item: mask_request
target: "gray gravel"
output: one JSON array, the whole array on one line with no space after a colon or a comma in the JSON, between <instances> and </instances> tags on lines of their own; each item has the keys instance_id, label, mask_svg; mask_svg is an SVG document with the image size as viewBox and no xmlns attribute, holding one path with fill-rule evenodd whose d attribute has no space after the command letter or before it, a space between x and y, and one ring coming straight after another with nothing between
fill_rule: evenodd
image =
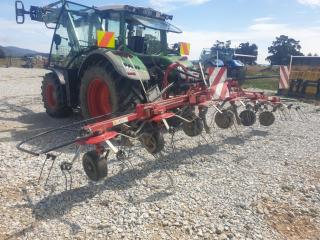
<instances>
[{"instance_id":1,"label":"gray gravel","mask_svg":"<svg viewBox=\"0 0 320 240\"><path fill-rule=\"evenodd\" d=\"M316 105L299 103L308 114L309 120L301 120L295 115L288 121L280 121L279 115L275 124L267 129L257 124L250 128L238 127L238 131L213 129L212 134L201 137L189 138L178 132L174 137L177 150L173 155L170 143L170 136L167 135L166 151L160 156L152 157L138 146L132 150L131 158L122 162L110 160L108 179L99 183L91 183L86 177L82 169L81 160L76 162L71 172L73 180L71 189L65 190L65 179L59 168L59 162L71 160L75 147L64 149L55 164L46 186L44 181L51 162L44 168L43 177L38 184L39 173L44 159L30 156L16 150L15 145L26 137L50 127L54 127L79 119L77 115L70 119L52 119L45 114L41 102L40 91L41 77L45 72L39 69L0 68L0 239L219 239L320 239L320 161L320 109ZM42 147L53 141L57 141L62 136L57 135L38 144Z\"/></svg>"}]
</instances>

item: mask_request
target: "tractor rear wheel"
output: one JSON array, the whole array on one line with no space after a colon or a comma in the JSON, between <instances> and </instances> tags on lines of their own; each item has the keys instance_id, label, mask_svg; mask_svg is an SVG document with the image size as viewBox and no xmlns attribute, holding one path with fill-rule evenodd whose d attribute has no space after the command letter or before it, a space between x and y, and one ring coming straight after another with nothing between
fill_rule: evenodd
<instances>
[{"instance_id":1,"label":"tractor rear wheel","mask_svg":"<svg viewBox=\"0 0 320 240\"><path fill-rule=\"evenodd\" d=\"M84 118L90 118L105 115L116 111L118 107L118 96L114 78L112 76L108 71L106 66L92 66L86 70L83 76L81 81L80 94L79 96L80 100L80 107Z\"/></svg>"},{"instance_id":2,"label":"tractor rear wheel","mask_svg":"<svg viewBox=\"0 0 320 240\"><path fill-rule=\"evenodd\" d=\"M41 91L42 98L47 114L51 116L52 117L60 118L69 116L72 112L72 108L68 107L67 102L65 86L60 83L57 77L56 77L54 73L49 73L44 76L44 77L41 88L42 92Z\"/></svg>"}]
</instances>

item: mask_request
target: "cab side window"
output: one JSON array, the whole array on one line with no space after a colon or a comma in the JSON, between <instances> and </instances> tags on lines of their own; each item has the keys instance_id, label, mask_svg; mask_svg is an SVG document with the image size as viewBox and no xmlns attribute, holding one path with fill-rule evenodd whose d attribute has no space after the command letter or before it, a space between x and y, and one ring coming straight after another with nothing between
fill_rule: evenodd
<instances>
[{"instance_id":1,"label":"cab side window","mask_svg":"<svg viewBox=\"0 0 320 240\"><path fill-rule=\"evenodd\" d=\"M118 47L120 43L120 14L116 13L110 13L105 22L105 31L110 32L114 32L115 35L116 47Z\"/></svg>"}]
</instances>

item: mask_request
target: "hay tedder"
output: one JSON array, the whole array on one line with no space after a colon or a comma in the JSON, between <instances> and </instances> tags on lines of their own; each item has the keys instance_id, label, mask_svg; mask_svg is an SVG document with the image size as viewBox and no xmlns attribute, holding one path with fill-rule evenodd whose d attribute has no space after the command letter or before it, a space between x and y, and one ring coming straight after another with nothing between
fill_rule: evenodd
<instances>
[{"instance_id":1,"label":"hay tedder","mask_svg":"<svg viewBox=\"0 0 320 240\"><path fill-rule=\"evenodd\" d=\"M90 180L97 181L107 176L107 158L112 151L119 161L129 156L124 149L137 141L151 154L156 155L165 148L164 132L172 134L181 129L189 138L212 132L212 127L208 120L215 123L219 128L226 129L236 125L252 126L258 117L261 126L271 126L275 120L275 112L279 111L280 115L293 109L301 112L300 108L286 103L278 97L268 96L262 92L244 91L235 80L227 78L226 68L213 68L203 69L201 63L195 68L186 57L190 46L186 43L175 44L172 49L168 47L166 36L167 32L182 32L168 22L172 17L148 8L138 8L130 6L119 6L92 8L67 1L60 1L41 8L32 6L29 12L25 10L21 1L16 1L17 23L24 23L24 14L29 14L32 20L44 22L49 28L53 24L55 29L48 68L53 71L45 76L42 88L44 106L49 116L60 117L70 114L72 109L80 109L84 120L56 128L29 138L18 144L18 149L36 156L45 155L47 159L56 159L55 151L73 144L78 145L73 161L60 163L61 170L70 171L74 162L79 156L84 146L92 145L94 149L83 154L83 168ZM73 132L76 136L69 141L59 142L45 149L33 150L29 145L34 141L59 132ZM238 113L240 107L244 108Z\"/></svg>"}]
</instances>

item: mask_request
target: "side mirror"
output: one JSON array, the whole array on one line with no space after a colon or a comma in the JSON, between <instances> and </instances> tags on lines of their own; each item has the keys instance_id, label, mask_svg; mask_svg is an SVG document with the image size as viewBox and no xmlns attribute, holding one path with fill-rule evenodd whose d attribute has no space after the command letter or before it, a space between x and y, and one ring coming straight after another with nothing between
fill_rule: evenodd
<instances>
[{"instance_id":1,"label":"side mirror","mask_svg":"<svg viewBox=\"0 0 320 240\"><path fill-rule=\"evenodd\" d=\"M15 0L15 6L16 20L17 24L23 24L25 21L25 14L26 14L30 13L24 9L24 5L22 1L17 0L16 2Z\"/></svg>"},{"instance_id":2,"label":"side mirror","mask_svg":"<svg viewBox=\"0 0 320 240\"><path fill-rule=\"evenodd\" d=\"M58 34L54 34L53 38L53 42L54 42L56 46L55 45L57 52L59 48L59 46L61 43L62 39L60 35Z\"/></svg>"},{"instance_id":3,"label":"side mirror","mask_svg":"<svg viewBox=\"0 0 320 240\"><path fill-rule=\"evenodd\" d=\"M61 44L62 39L60 35L58 34L54 34L53 39L53 41L57 47L58 46Z\"/></svg>"}]
</instances>

